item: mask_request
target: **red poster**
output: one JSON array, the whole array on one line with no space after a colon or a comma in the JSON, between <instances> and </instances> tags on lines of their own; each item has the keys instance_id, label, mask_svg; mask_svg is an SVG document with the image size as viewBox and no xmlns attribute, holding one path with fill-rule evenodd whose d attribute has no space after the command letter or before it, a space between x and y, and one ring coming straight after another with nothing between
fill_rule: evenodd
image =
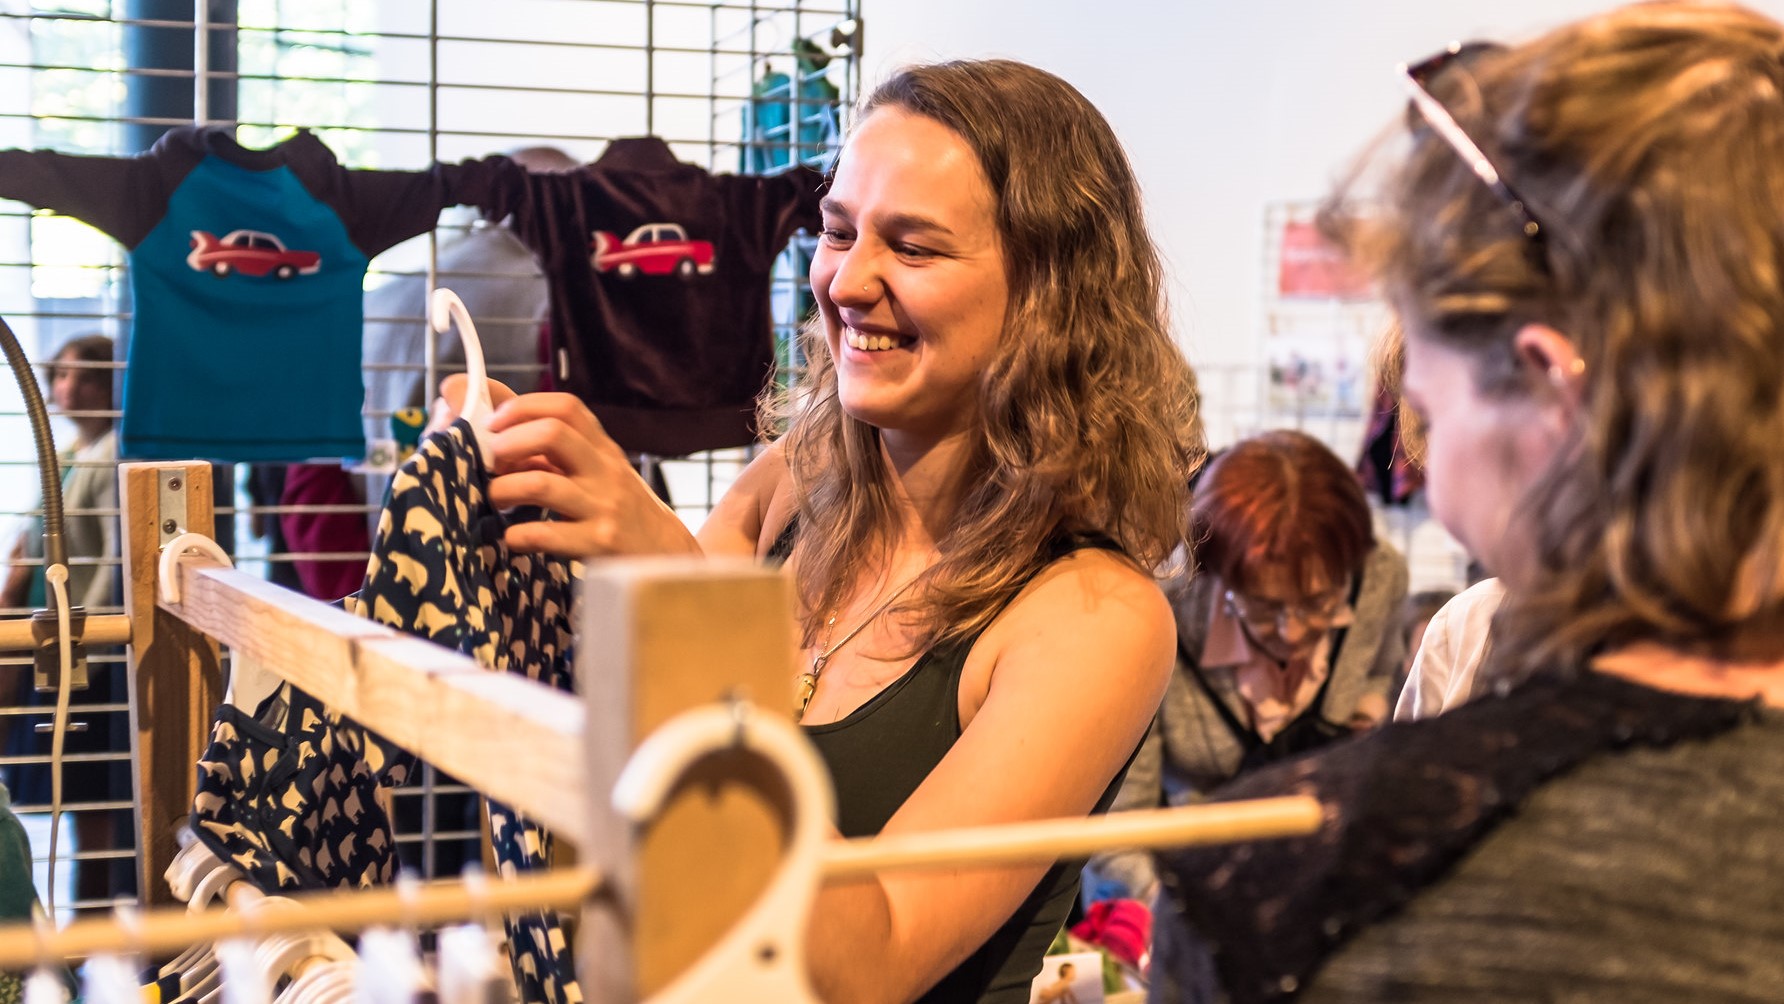
<instances>
[{"instance_id":1,"label":"red poster","mask_svg":"<svg viewBox=\"0 0 1784 1004\"><path fill-rule=\"evenodd\" d=\"M1364 300L1371 298L1372 292L1367 278L1351 265L1340 250L1324 240L1313 223L1306 221L1288 221L1283 227L1280 246L1278 280L1278 294L1284 297L1318 299Z\"/></svg>"}]
</instances>

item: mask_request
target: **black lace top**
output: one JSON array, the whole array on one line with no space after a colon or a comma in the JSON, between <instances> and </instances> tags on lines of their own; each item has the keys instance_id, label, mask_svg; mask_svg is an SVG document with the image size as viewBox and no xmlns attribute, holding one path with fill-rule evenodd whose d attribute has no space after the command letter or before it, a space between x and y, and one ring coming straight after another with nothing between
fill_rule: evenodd
<instances>
[{"instance_id":1,"label":"black lace top","mask_svg":"<svg viewBox=\"0 0 1784 1004\"><path fill-rule=\"evenodd\" d=\"M1219 801L1299 792L1314 795L1329 807L1324 827L1309 838L1175 851L1159 857L1164 886L1156 917L1153 1001L1779 1000L1784 994L1784 838L1784 719L1752 703L1684 697L1589 672L1541 675L1503 696L1490 697L1436 719L1395 725L1345 744L1247 776L1221 792Z\"/></svg>"}]
</instances>

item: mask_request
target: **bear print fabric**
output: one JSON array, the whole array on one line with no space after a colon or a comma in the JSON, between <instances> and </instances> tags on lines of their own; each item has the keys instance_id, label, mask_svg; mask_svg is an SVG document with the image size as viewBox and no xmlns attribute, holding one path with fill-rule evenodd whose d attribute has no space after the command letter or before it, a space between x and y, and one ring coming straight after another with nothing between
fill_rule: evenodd
<instances>
[{"instance_id":1,"label":"bear print fabric","mask_svg":"<svg viewBox=\"0 0 1784 1004\"><path fill-rule=\"evenodd\" d=\"M375 535L364 588L347 606L354 612L469 655L488 669L518 673L560 689L570 690L573 582L581 569L564 559L510 552L501 540L510 519L539 518L538 512L501 515L485 499L488 477L467 424L462 421L427 438L397 473ZM515 975L522 1001L576 1004L583 998L573 975L572 954L555 913L512 914L506 921ZM489 810L494 855L504 878L548 867L551 835L518 813L491 800Z\"/></svg>"},{"instance_id":2,"label":"bear print fabric","mask_svg":"<svg viewBox=\"0 0 1784 1004\"><path fill-rule=\"evenodd\" d=\"M407 757L388 757L389 748L354 723L330 711L305 692L284 684L251 713L228 704L216 711L209 747L197 763L197 790L191 820L193 832L220 858L235 865L264 892L365 887L390 882L395 868L394 834L388 817L375 798L378 785L402 783L411 767Z\"/></svg>"}]
</instances>

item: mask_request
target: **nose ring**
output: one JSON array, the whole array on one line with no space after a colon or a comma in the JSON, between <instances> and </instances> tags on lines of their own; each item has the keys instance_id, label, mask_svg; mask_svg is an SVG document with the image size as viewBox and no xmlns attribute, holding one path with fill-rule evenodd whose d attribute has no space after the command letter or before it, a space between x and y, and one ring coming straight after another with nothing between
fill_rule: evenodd
<instances>
[{"instance_id":1,"label":"nose ring","mask_svg":"<svg viewBox=\"0 0 1784 1004\"><path fill-rule=\"evenodd\" d=\"M869 287L866 283L861 288L863 293L869 292Z\"/></svg>"}]
</instances>

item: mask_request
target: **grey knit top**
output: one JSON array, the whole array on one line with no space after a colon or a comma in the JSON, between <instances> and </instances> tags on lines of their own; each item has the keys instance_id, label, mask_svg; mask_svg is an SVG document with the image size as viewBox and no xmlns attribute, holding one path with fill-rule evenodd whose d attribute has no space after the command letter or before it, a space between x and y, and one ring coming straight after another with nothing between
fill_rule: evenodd
<instances>
[{"instance_id":1,"label":"grey knit top","mask_svg":"<svg viewBox=\"0 0 1784 1004\"><path fill-rule=\"evenodd\" d=\"M1784 714L1747 705L1683 698L1585 673L1433 720L1409 737L1397 726L1346 751L1325 779L1317 756L1283 774L1288 788L1321 790L1334 818L1297 869L1265 847L1212 857L1186 853L1166 866L1178 915L1158 918L1154 1001L1440 1002L1533 1001L1575 1002L1784 1001ZM1477 746L1444 757L1444 744Z\"/></svg>"}]
</instances>

